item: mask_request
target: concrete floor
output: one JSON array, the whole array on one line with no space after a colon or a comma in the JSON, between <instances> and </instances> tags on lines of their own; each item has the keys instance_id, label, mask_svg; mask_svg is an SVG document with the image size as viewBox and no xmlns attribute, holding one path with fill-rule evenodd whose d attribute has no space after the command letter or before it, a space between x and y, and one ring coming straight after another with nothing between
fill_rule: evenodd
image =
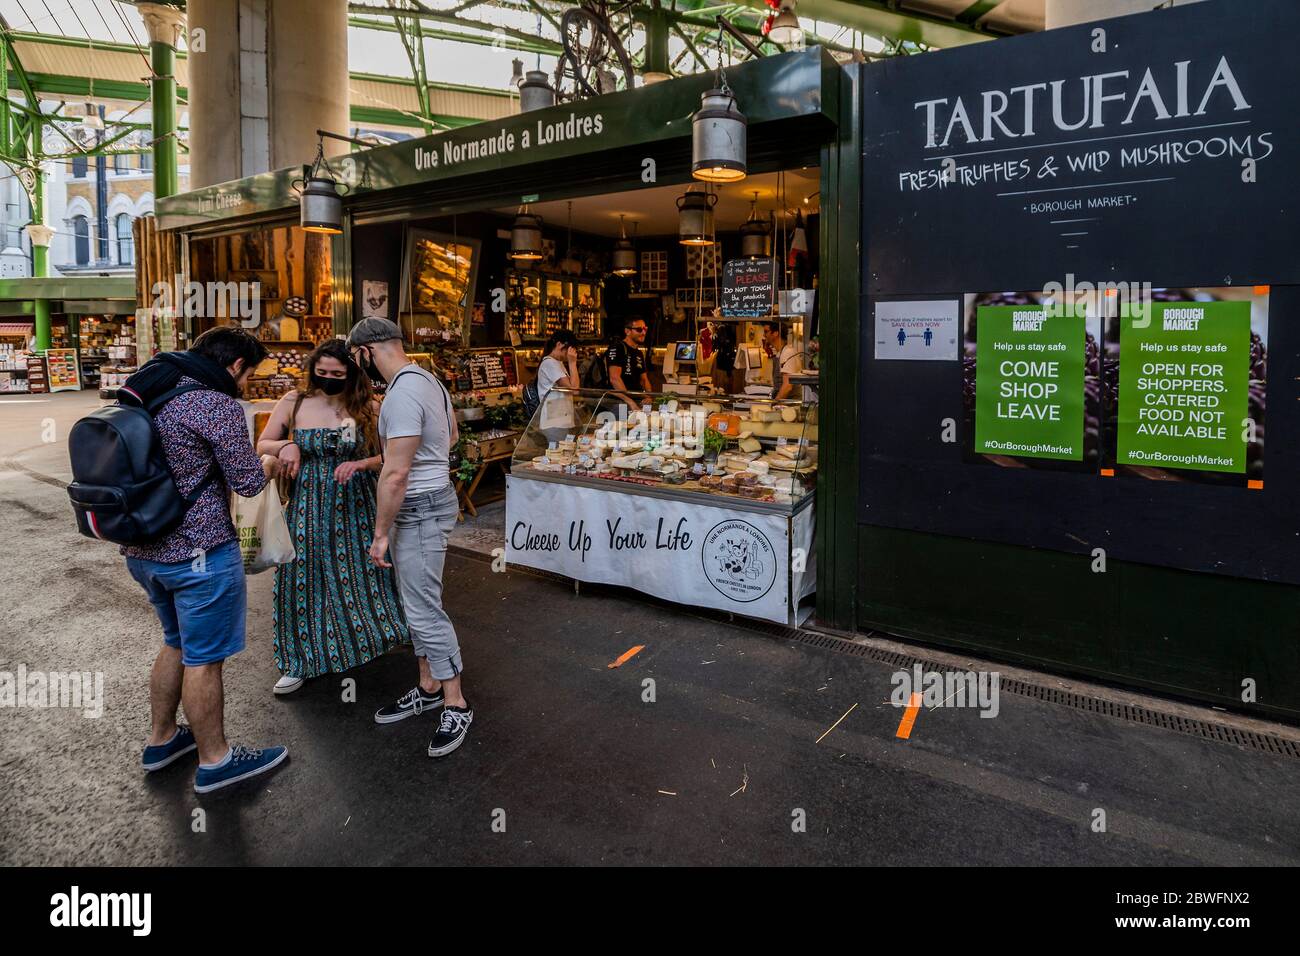
<instances>
[{"instance_id":1,"label":"concrete floor","mask_svg":"<svg viewBox=\"0 0 1300 956\"><path fill-rule=\"evenodd\" d=\"M0 710L0 864L403 864L407 863L906 864L1296 864L1300 854L1300 762L1005 694L996 720L954 707L921 712L910 740L895 737L901 713L889 703L891 666L770 637L606 591L578 596L564 584L457 556L449 561L448 609L461 634L476 722L465 747L444 761L425 757L434 717L377 727L371 712L411 686L415 667L408 650L396 652L355 672L357 703L343 703L340 679L320 679L289 699L272 697L270 575L250 577L249 649L227 664L227 726L233 742L289 745L291 761L262 782L199 799L192 791L192 761L145 778L137 766L147 723L146 673L160 636L156 620L113 547L78 537L60 481L68 480L65 429L98 402L89 394L0 399L0 592L7 600L0 640L0 669L101 671L107 703L99 720L61 709ZM616 670L606 666L637 643L646 649ZM1106 810L1106 833L1090 828L1097 809ZM655 703L642 701L645 679L654 680ZM806 832L793 832L797 810L807 818Z\"/></svg>"}]
</instances>

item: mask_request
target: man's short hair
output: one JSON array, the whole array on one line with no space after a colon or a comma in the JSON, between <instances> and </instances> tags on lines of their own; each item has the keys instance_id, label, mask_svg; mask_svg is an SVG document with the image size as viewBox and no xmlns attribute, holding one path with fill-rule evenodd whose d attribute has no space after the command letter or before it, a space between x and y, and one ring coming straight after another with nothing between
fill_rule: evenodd
<instances>
[{"instance_id":1,"label":"man's short hair","mask_svg":"<svg viewBox=\"0 0 1300 956\"><path fill-rule=\"evenodd\" d=\"M346 343L349 348L372 345L381 342L394 340L401 341L403 337L400 327L390 320L373 317L362 319L353 326L347 337Z\"/></svg>"},{"instance_id":2,"label":"man's short hair","mask_svg":"<svg viewBox=\"0 0 1300 956\"><path fill-rule=\"evenodd\" d=\"M623 328L625 332L635 323L646 321L640 316L631 316L624 319L623 324Z\"/></svg>"},{"instance_id":3,"label":"man's short hair","mask_svg":"<svg viewBox=\"0 0 1300 956\"><path fill-rule=\"evenodd\" d=\"M268 351L264 344L242 328L230 326L218 326L204 332L195 339L188 351L201 355L223 368L228 368L238 359L244 359L244 369L254 368L267 357Z\"/></svg>"},{"instance_id":4,"label":"man's short hair","mask_svg":"<svg viewBox=\"0 0 1300 956\"><path fill-rule=\"evenodd\" d=\"M763 323L765 331L773 331L779 334L781 333L781 328L780 323L768 321Z\"/></svg>"}]
</instances>

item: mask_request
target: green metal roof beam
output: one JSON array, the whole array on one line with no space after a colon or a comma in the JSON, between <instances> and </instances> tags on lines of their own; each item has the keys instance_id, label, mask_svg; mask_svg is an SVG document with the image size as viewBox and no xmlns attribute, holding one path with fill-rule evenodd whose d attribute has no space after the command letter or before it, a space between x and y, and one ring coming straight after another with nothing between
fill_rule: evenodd
<instances>
[{"instance_id":1,"label":"green metal roof beam","mask_svg":"<svg viewBox=\"0 0 1300 956\"><path fill-rule=\"evenodd\" d=\"M54 96L85 98L90 96L92 80L88 78L53 74L32 73L26 75L35 94L44 93ZM150 99L149 83L123 81L93 80L94 99L138 101ZM187 102L188 98L186 88L178 88L178 97Z\"/></svg>"},{"instance_id":2,"label":"green metal roof beam","mask_svg":"<svg viewBox=\"0 0 1300 956\"><path fill-rule=\"evenodd\" d=\"M353 122L366 123L379 123L421 129L421 121L398 110L353 105L350 109L350 117ZM89 82L83 78L38 74L33 74L35 91L72 96L89 95ZM118 100L145 101L149 99L148 84L119 83L111 89L105 89L107 81L95 81L95 96ZM510 92L451 84L431 83L430 89L465 92L473 94L511 98ZM456 127L481 122L478 118L436 114L431 119L441 125ZM391 77L351 74L352 79L370 79L395 85L413 85ZM129 126L133 128L148 128L150 124L118 123L108 119L109 126ZM54 114L38 114L45 119L67 118ZM33 111L27 111L15 103L17 110L38 115Z\"/></svg>"},{"instance_id":3,"label":"green metal roof beam","mask_svg":"<svg viewBox=\"0 0 1300 956\"><path fill-rule=\"evenodd\" d=\"M132 44L103 41L94 41L84 38L16 31L10 31L9 35L13 42L25 42L82 49L131 54L144 57L147 61L148 47L142 48ZM185 59L187 54L184 50L176 50L177 58Z\"/></svg>"},{"instance_id":4,"label":"green metal roof beam","mask_svg":"<svg viewBox=\"0 0 1300 956\"><path fill-rule=\"evenodd\" d=\"M492 34L498 33L530 43L549 43L552 47L551 53L562 52L562 47L557 41L549 41L512 27L472 20L438 11L393 8L383 10L382 15L386 17L435 21L468 27ZM377 16L382 14L375 7L362 4L350 3L348 7L350 13L359 13Z\"/></svg>"},{"instance_id":5,"label":"green metal roof beam","mask_svg":"<svg viewBox=\"0 0 1300 956\"><path fill-rule=\"evenodd\" d=\"M431 81L429 85L430 89L439 91L460 92L481 95L511 98L514 94L505 89L485 88L439 81ZM414 86L410 78L395 77L389 75L353 72L348 75L351 80L366 80L401 86Z\"/></svg>"},{"instance_id":6,"label":"green metal roof beam","mask_svg":"<svg viewBox=\"0 0 1300 956\"><path fill-rule=\"evenodd\" d=\"M423 31L425 39L442 40L488 46L501 42L499 36L459 33L427 27ZM560 44L535 37L530 40L513 38L509 49L530 53L554 55L561 50ZM390 33L400 32L395 25L357 17L350 17L348 21L349 25L357 28Z\"/></svg>"},{"instance_id":7,"label":"green metal roof beam","mask_svg":"<svg viewBox=\"0 0 1300 956\"><path fill-rule=\"evenodd\" d=\"M1002 4L1006 0L977 0L955 17L958 22L973 25L980 19L992 10Z\"/></svg>"},{"instance_id":8,"label":"green metal roof beam","mask_svg":"<svg viewBox=\"0 0 1300 956\"><path fill-rule=\"evenodd\" d=\"M895 0L798 0L797 11L798 16L848 27L871 35L924 44L931 47L952 47L996 38L1001 35L964 24L912 11L898 10ZM746 6L765 11L769 9L762 0L742 0Z\"/></svg>"},{"instance_id":9,"label":"green metal roof beam","mask_svg":"<svg viewBox=\"0 0 1300 956\"><path fill-rule=\"evenodd\" d=\"M361 125L396 126L422 130L426 124L416 117L404 111L389 108L353 106L350 110L350 119L352 123ZM441 114L433 114L429 119L439 126L455 128L472 125L483 121L479 119Z\"/></svg>"}]
</instances>

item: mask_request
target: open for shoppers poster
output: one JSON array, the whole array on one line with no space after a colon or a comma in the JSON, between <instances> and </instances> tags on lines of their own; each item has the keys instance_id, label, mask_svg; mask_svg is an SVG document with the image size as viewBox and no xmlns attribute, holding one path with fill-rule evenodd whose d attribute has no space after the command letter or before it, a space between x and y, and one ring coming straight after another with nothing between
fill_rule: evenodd
<instances>
[{"instance_id":1,"label":"open for shoppers poster","mask_svg":"<svg viewBox=\"0 0 1300 956\"><path fill-rule=\"evenodd\" d=\"M1268 287L1246 288L1155 290L1148 308L1125 309L1108 321L1106 349L1107 466L1116 476L1262 487L1268 354Z\"/></svg>"}]
</instances>

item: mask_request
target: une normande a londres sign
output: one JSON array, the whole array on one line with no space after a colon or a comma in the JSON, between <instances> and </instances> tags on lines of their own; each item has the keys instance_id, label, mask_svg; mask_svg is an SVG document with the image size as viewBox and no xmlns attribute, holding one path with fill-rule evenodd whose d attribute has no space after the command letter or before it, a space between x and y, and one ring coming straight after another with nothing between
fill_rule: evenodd
<instances>
[{"instance_id":1,"label":"une normande a londres sign","mask_svg":"<svg viewBox=\"0 0 1300 956\"><path fill-rule=\"evenodd\" d=\"M599 137L604 131L604 117L600 112L584 117L571 112L566 120L536 120L535 127L526 127L520 130L504 128L494 134L464 141L458 141L445 136L441 143L415 147L414 168L419 171L434 170L484 158L528 151L534 146L544 146Z\"/></svg>"}]
</instances>

